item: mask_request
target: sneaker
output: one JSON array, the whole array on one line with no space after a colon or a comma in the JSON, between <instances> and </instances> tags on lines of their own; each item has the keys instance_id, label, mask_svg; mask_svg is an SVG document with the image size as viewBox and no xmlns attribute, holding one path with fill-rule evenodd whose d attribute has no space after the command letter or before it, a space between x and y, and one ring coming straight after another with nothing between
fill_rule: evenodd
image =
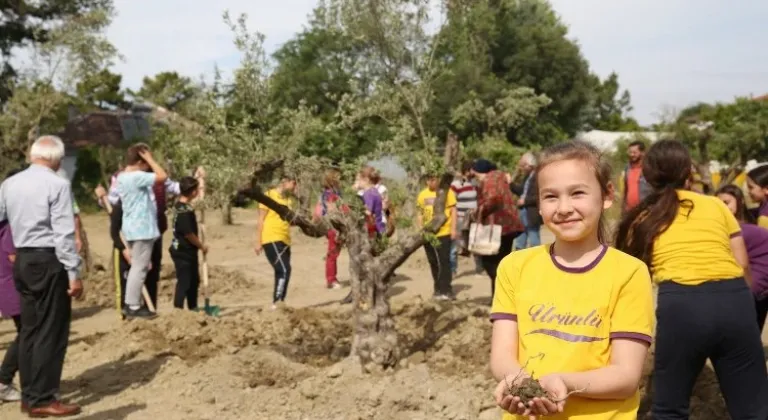
<instances>
[{"instance_id":1,"label":"sneaker","mask_svg":"<svg viewBox=\"0 0 768 420\"><path fill-rule=\"evenodd\" d=\"M21 393L11 384L6 385L4 384L0 384L0 402L16 402L21 401Z\"/></svg>"},{"instance_id":2,"label":"sneaker","mask_svg":"<svg viewBox=\"0 0 768 420\"><path fill-rule=\"evenodd\" d=\"M158 315L156 313L151 311L147 308L142 306L138 309L134 310L127 307L125 310L124 315L128 318L136 318L153 319Z\"/></svg>"},{"instance_id":3,"label":"sneaker","mask_svg":"<svg viewBox=\"0 0 768 420\"><path fill-rule=\"evenodd\" d=\"M337 281L335 281L327 285L328 289L339 289L342 287L340 283Z\"/></svg>"}]
</instances>

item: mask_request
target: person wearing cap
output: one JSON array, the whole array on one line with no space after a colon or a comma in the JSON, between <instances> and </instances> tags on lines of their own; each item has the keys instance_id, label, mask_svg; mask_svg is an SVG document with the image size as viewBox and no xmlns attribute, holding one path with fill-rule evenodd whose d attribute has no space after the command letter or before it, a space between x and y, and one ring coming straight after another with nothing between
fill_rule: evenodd
<instances>
[{"instance_id":1,"label":"person wearing cap","mask_svg":"<svg viewBox=\"0 0 768 420\"><path fill-rule=\"evenodd\" d=\"M479 182L478 205L474 212L473 219L484 225L494 224L501 226L501 244L498 254L481 256L482 266L491 280L492 297L495 290L495 281L497 268L502 259L512 251L515 238L525 230L519 216L516 204L505 173L501 171L491 162L485 159L479 159L474 162L472 169L472 174Z\"/></svg>"}]
</instances>

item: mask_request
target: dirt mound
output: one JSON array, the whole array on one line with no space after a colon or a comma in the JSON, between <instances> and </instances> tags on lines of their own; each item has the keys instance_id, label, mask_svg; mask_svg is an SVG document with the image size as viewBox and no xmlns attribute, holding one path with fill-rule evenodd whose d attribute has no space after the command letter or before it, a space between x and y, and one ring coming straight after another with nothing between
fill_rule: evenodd
<instances>
[{"instance_id":1,"label":"dirt mound","mask_svg":"<svg viewBox=\"0 0 768 420\"><path fill-rule=\"evenodd\" d=\"M210 293L223 294L235 293L240 290L252 286L252 282L240 271L217 266L210 266L209 271ZM175 290L176 280L175 268L172 264L163 264L160 277L159 286L159 295L172 298ZM201 296L202 294L202 270L201 272Z\"/></svg>"},{"instance_id":2,"label":"dirt mound","mask_svg":"<svg viewBox=\"0 0 768 420\"><path fill-rule=\"evenodd\" d=\"M328 310L306 308L269 311L250 309L219 318L186 311L174 311L151 321L140 320L122 323L113 331L79 344L91 354L107 358L109 368L94 369L79 377L76 386L87 388L121 389L138 386L178 390L177 404L195 418L241 418L243 412L260 413L261 418L408 419L486 419L499 418L491 395L495 384L488 367L491 331L487 307L468 302L439 303L414 300L393 310L404 357L397 369L379 374L363 374L361 368L347 356L350 352L353 316L347 307ZM692 401L691 418L704 420L728 418L711 368L706 368L697 382ZM639 417L644 418L650 399L645 393L649 381L644 380L641 389L645 398ZM652 370L652 357L646 362L646 374Z\"/></svg>"},{"instance_id":3,"label":"dirt mound","mask_svg":"<svg viewBox=\"0 0 768 420\"><path fill-rule=\"evenodd\" d=\"M114 275L110 267L99 265L84 275L83 280L86 289L86 293L83 301L77 303L81 306L97 306L105 308L114 308L117 300L115 293L116 288ZM215 266L211 266L208 271L211 284L211 293L231 294L250 286L252 282L239 271ZM174 293L176 283L175 270L172 264L163 264L160 275L160 280L158 286L160 298L171 299Z\"/></svg>"}]
</instances>

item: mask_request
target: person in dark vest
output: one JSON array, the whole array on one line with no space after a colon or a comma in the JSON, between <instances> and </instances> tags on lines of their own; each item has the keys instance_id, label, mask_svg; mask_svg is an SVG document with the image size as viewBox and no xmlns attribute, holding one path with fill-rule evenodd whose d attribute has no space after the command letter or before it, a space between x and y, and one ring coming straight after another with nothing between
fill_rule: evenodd
<instances>
[{"instance_id":1,"label":"person in dark vest","mask_svg":"<svg viewBox=\"0 0 768 420\"><path fill-rule=\"evenodd\" d=\"M622 180L624 188L623 207L623 211L628 211L635 207L646 197L650 194L652 188L648 183L642 173L643 160L646 147L644 143L638 140L629 144L628 149L628 155L629 163L622 174Z\"/></svg>"}]
</instances>

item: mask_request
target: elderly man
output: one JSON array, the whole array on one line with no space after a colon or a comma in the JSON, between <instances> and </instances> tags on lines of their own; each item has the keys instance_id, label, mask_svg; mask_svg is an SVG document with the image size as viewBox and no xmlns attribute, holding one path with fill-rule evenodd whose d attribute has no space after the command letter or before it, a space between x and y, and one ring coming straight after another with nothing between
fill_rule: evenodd
<instances>
[{"instance_id":1,"label":"elderly man","mask_svg":"<svg viewBox=\"0 0 768 420\"><path fill-rule=\"evenodd\" d=\"M534 154L530 152L526 152L520 159L518 163L518 169L524 177L523 182L518 184L511 183L510 188L519 198L517 202L520 218L526 230L515 239L515 249L523 249L540 245L541 244L540 233L540 228L542 224L542 219L538 210L538 190L535 171L536 161Z\"/></svg>"},{"instance_id":2,"label":"elderly man","mask_svg":"<svg viewBox=\"0 0 768 420\"><path fill-rule=\"evenodd\" d=\"M14 279L21 298L21 326L19 345L19 369L22 392L21 410L34 417L66 416L79 414L79 406L66 404L57 399L70 330L71 297L79 298L83 290L78 271L80 262L75 243L75 223L70 183L56 174L64 155L64 144L56 136L42 136L30 148L31 165L27 169L8 179L0 187L0 220L8 220L17 254L14 269Z\"/></svg>"}]
</instances>

